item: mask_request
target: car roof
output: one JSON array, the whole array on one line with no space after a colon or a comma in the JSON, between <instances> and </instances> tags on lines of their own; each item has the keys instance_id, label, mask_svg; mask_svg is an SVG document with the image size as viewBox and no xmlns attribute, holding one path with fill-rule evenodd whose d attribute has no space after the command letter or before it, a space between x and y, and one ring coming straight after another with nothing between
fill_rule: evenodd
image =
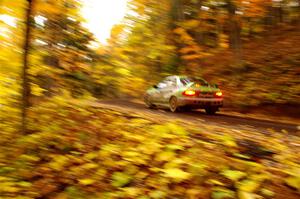
<instances>
[{"instance_id":1,"label":"car roof","mask_svg":"<svg viewBox=\"0 0 300 199\"><path fill-rule=\"evenodd\" d=\"M190 78L188 77L193 78L200 79L204 81L206 81L206 80L200 77L193 76L181 75L169 75L171 76L167 76L166 78L170 78L173 77L181 79L182 78Z\"/></svg>"},{"instance_id":2,"label":"car roof","mask_svg":"<svg viewBox=\"0 0 300 199\"><path fill-rule=\"evenodd\" d=\"M183 78L187 78L189 76L183 75L179 75L176 77Z\"/></svg>"},{"instance_id":3,"label":"car roof","mask_svg":"<svg viewBox=\"0 0 300 199\"><path fill-rule=\"evenodd\" d=\"M187 78L189 76L183 75L171 75L164 77L167 78L174 77L179 78Z\"/></svg>"},{"instance_id":4,"label":"car roof","mask_svg":"<svg viewBox=\"0 0 300 199\"><path fill-rule=\"evenodd\" d=\"M201 79L205 80L203 78L195 76L179 75L173 75L168 77L172 77L183 78L193 78Z\"/></svg>"}]
</instances>

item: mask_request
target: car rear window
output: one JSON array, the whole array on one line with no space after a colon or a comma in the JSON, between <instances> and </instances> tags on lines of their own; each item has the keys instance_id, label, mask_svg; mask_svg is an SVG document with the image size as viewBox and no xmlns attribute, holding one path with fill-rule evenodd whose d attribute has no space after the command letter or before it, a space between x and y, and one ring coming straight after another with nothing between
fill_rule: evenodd
<instances>
[{"instance_id":1,"label":"car rear window","mask_svg":"<svg viewBox=\"0 0 300 199\"><path fill-rule=\"evenodd\" d=\"M184 78L180 78L181 83L185 85L189 84L190 83L198 84L207 86L209 84L204 80L199 78L195 78L188 77Z\"/></svg>"}]
</instances>

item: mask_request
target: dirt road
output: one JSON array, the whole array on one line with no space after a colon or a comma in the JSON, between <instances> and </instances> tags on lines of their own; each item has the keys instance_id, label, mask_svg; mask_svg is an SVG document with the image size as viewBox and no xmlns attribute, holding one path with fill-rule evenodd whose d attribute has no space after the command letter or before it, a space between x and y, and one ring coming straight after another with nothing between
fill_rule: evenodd
<instances>
[{"instance_id":1,"label":"dirt road","mask_svg":"<svg viewBox=\"0 0 300 199\"><path fill-rule=\"evenodd\" d=\"M204 123L212 125L225 126L230 127L234 129L255 129L267 133L271 129L278 131L284 130L292 134L299 134L299 124L291 124L283 122L277 121L272 121L261 119L257 119L232 115L225 113L218 113L215 115L207 115L204 111L198 110L194 111L186 112L173 113L167 110L159 109L150 109L146 108L144 104L125 100L100 100L92 104L92 106L102 106L113 109L120 110L142 113L153 115L153 117L167 117L172 119L183 120L188 121L194 123Z\"/></svg>"}]
</instances>

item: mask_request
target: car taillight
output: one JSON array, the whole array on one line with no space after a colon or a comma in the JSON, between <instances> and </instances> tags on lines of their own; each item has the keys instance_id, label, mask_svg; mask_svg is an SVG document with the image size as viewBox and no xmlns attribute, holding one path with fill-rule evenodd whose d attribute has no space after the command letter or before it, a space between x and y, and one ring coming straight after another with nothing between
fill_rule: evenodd
<instances>
[{"instance_id":1,"label":"car taillight","mask_svg":"<svg viewBox=\"0 0 300 199\"><path fill-rule=\"evenodd\" d=\"M196 91L192 90L187 90L183 92L183 95L188 96L195 96L196 95Z\"/></svg>"},{"instance_id":2,"label":"car taillight","mask_svg":"<svg viewBox=\"0 0 300 199\"><path fill-rule=\"evenodd\" d=\"M219 91L214 94L218 97L222 97L223 95L224 94L220 91Z\"/></svg>"}]
</instances>

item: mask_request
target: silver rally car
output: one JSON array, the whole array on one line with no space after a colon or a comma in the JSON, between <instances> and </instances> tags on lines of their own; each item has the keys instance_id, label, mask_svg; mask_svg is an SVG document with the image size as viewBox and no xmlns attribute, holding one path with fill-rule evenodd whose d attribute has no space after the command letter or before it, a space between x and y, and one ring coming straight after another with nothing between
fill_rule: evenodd
<instances>
[{"instance_id":1,"label":"silver rally car","mask_svg":"<svg viewBox=\"0 0 300 199\"><path fill-rule=\"evenodd\" d=\"M177 76L169 76L164 79L159 83L148 89L144 97L145 104L150 108L158 107L162 107L169 108L173 112L180 110L201 109L205 109L207 114L215 114L223 104L223 95L221 91L217 85L210 85L208 82L201 78L184 76Z\"/></svg>"}]
</instances>

